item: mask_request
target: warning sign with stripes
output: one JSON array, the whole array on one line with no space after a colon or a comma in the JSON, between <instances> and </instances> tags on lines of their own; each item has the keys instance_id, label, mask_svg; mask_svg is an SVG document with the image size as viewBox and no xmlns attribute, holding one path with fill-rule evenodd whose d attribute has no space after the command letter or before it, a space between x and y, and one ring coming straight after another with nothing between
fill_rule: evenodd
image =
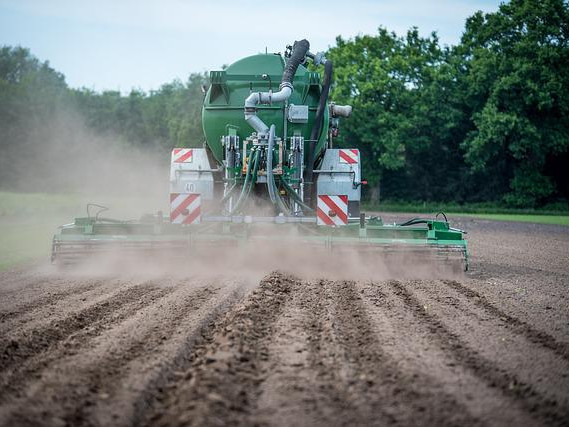
<instances>
[{"instance_id":1,"label":"warning sign with stripes","mask_svg":"<svg viewBox=\"0 0 569 427\"><path fill-rule=\"evenodd\" d=\"M339 152L339 159L340 163L349 164L357 164L358 162L359 154L359 150L357 149L340 149Z\"/></svg>"},{"instance_id":2,"label":"warning sign with stripes","mask_svg":"<svg viewBox=\"0 0 569 427\"><path fill-rule=\"evenodd\" d=\"M200 222L201 212L201 198L199 194L191 193L170 193L170 199L171 213L170 218L171 222L177 224L197 224Z\"/></svg>"},{"instance_id":3,"label":"warning sign with stripes","mask_svg":"<svg viewBox=\"0 0 569 427\"><path fill-rule=\"evenodd\" d=\"M339 226L348 224L348 195L342 195L332 196L326 195L319 195L317 205L317 225Z\"/></svg>"},{"instance_id":4,"label":"warning sign with stripes","mask_svg":"<svg viewBox=\"0 0 569 427\"><path fill-rule=\"evenodd\" d=\"M193 151L192 149L184 148L174 148L172 151L172 162L175 163L188 163L192 162L192 157Z\"/></svg>"}]
</instances>

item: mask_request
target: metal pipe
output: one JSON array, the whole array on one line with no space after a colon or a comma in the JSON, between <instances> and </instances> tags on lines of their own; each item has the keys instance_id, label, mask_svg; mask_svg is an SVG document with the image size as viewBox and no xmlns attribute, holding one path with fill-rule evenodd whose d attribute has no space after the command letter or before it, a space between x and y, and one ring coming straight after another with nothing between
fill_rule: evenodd
<instances>
[{"instance_id":1,"label":"metal pipe","mask_svg":"<svg viewBox=\"0 0 569 427\"><path fill-rule=\"evenodd\" d=\"M201 221L207 223L302 223L314 223L318 220L314 216L304 217L295 217L291 216L287 217L279 216L261 217L237 215L227 216L209 216L203 215Z\"/></svg>"},{"instance_id":2,"label":"metal pipe","mask_svg":"<svg viewBox=\"0 0 569 427\"><path fill-rule=\"evenodd\" d=\"M250 182L252 170L250 164L247 170L244 184L243 185L241 193L234 207L231 212L231 214L232 214L237 211L246 196L247 191L247 187L248 187ZM253 157L249 160L254 162L257 157L258 157L259 153L255 148L254 159Z\"/></svg>"},{"instance_id":3,"label":"metal pipe","mask_svg":"<svg viewBox=\"0 0 569 427\"><path fill-rule=\"evenodd\" d=\"M323 123L323 119L332 79L333 69L333 61L324 59L324 76L322 84L322 88L314 123L311 131L308 155L307 160L305 180L307 188L306 195L307 204L312 205L312 199L314 194L313 175L313 170L315 165L316 155L316 147L321 136L321 130Z\"/></svg>"},{"instance_id":4,"label":"metal pipe","mask_svg":"<svg viewBox=\"0 0 569 427\"><path fill-rule=\"evenodd\" d=\"M256 110L252 112L245 111L245 119L254 130L260 135L264 135L268 132L268 128L264 122L256 115Z\"/></svg>"},{"instance_id":5,"label":"metal pipe","mask_svg":"<svg viewBox=\"0 0 569 427\"><path fill-rule=\"evenodd\" d=\"M355 171L351 170L352 171L346 171L334 170L330 169L332 170L313 170L313 173L325 173L329 174L338 173L342 173L355 174Z\"/></svg>"},{"instance_id":6,"label":"metal pipe","mask_svg":"<svg viewBox=\"0 0 569 427\"><path fill-rule=\"evenodd\" d=\"M176 169L175 172L176 174L181 173L196 173L217 172L221 172L226 169L225 168L224 166L220 166L220 167L214 169L210 168L204 169L199 168L197 169Z\"/></svg>"},{"instance_id":7,"label":"metal pipe","mask_svg":"<svg viewBox=\"0 0 569 427\"><path fill-rule=\"evenodd\" d=\"M293 88L292 83L283 81L280 86L280 91L273 93L271 91L267 92L253 92L246 98L244 107L245 111L245 120L256 130L259 135L266 135L269 129L265 123L257 116L257 104L270 104L273 102L281 102L287 100L292 93Z\"/></svg>"},{"instance_id":8,"label":"metal pipe","mask_svg":"<svg viewBox=\"0 0 569 427\"><path fill-rule=\"evenodd\" d=\"M314 210L313 209L304 203L302 199L294 190L285 180L281 180L284 186L287 191L299 206L300 206L304 209L312 212Z\"/></svg>"},{"instance_id":9,"label":"metal pipe","mask_svg":"<svg viewBox=\"0 0 569 427\"><path fill-rule=\"evenodd\" d=\"M350 117L352 110L352 106L350 105L345 105L343 106L332 103L330 107L331 111L333 117L341 117L346 118Z\"/></svg>"},{"instance_id":10,"label":"metal pipe","mask_svg":"<svg viewBox=\"0 0 569 427\"><path fill-rule=\"evenodd\" d=\"M269 130L268 126L257 116L257 104L270 104L273 102L280 102L285 101L291 96L293 89L293 80L298 67L304 60L306 55L309 50L309 43L306 39L294 43L291 55L285 66L283 73L282 81L279 87L279 91L274 93L272 91L266 92L253 92L245 99L244 110L245 120L256 130L259 135L266 135Z\"/></svg>"}]
</instances>

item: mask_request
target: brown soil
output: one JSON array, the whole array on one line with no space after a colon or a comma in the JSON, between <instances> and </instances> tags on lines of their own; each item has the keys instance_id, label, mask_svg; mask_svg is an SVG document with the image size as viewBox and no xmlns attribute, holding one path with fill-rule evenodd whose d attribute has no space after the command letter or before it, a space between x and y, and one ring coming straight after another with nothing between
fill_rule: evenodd
<instances>
[{"instance_id":1,"label":"brown soil","mask_svg":"<svg viewBox=\"0 0 569 427\"><path fill-rule=\"evenodd\" d=\"M113 425L296 425L569 425L569 228L540 225L460 219L452 224L468 230L472 270L464 277L421 280L339 280L322 273L315 279L300 278L296 271L274 272L259 280L213 278L72 276L42 269L0 273L0 425L100 426Z\"/></svg>"}]
</instances>

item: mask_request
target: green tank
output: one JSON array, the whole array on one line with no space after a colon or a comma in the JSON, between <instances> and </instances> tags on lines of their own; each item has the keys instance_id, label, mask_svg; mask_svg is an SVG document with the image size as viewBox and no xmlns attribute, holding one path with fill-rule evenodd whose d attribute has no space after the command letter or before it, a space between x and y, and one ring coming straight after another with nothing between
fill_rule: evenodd
<instances>
[{"instance_id":1,"label":"green tank","mask_svg":"<svg viewBox=\"0 0 569 427\"><path fill-rule=\"evenodd\" d=\"M210 73L211 85L206 94L202 111L202 124L207 144L216 160L221 164L223 157L222 135L236 134L242 140L250 136L254 130L244 119L244 101L253 92L278 92L286 62L281 55L272 53L254 55L238 60L222 71L214 71ZM293 123L286 119L286 107L285 102L275 102L270 105L258 105L258 116L268 125L274 124L276 128L276 136L284 139L293 136L303 136L305 141L305 152L308 152L308 146L322 89L320 74L309 70L300 64L295 74L293 81L294 90L286 104L303 105L308 106L308 121L304 123ZM329 112L326 107L315 152L315 157L325 148L329 122Z\"/></svg>"}]
</instances>

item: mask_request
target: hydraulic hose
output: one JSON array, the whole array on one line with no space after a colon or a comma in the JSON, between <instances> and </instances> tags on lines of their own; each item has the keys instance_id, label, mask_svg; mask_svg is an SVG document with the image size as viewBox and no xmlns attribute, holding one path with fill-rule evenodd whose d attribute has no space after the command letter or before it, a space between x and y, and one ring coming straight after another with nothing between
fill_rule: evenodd
<instances>
[{"instance_id":1,"label":"hydraulic hose","mask_svg":"<svg viewBox=\"0 0 569 427\"><path fill-rule=\"evenodd\" d=\"M304 60L305 57L309 50L310 46L309 42L305 39L294 42L290 58L288 60L283 72L282 83L286 82L292 85L293 80L298 67Z\"/></svg>"},{"instance_id":2,"label":"hydraulic hose","mask_svg":"<svg viewBox=\"0 0 569 427\"><path fill-rule=\"evenodd\" d=\"M333 70L333 64L331 60L326 60L325 64L321 95L320 96L315 118L315 121L311 131L311 144L315 144L319 137L325 110L327 106L327 102L330 88Z\"/></svg>"},{"instance_id":3,"label":"hydraulic hose","mask_svg":"<svg viewBox=\"0 0 569 427\"><path fill-rule=\"evenodd\" d=\"M245 200L247 200L250 194L251 190L256 182L257 178L257 174L260 160L260 151L258 150L255 156L253 163L253 170L252 175L251 182L247 190L246 197L245 195Z\"/></svg>"},{"instance_id":4,"label":"hydraulic hose","mask_svg":"<svg viewBox=\"0 0 569 427\"><path fill-rule=\"evenodd\" d=\"M304 203L302 199L287 182L283 179L281 181L283 185L287 191L295 201L298 204L304 209L309 211L313 211L313 209Z\"/></svg>"},{"instance_id":5,"label":"hydraulic hose","mask_svg":"<svg viewBox=\"0 0 569 427\"><path fill-rule=\"evenodd\" d=\"M279 193L278 195L278 190L274 181L273 179L273 185L275 189L276 192L277 190L276 199L277 205L280 212L287 216L290 216L290 212L288 208L282 199L280 195Z\"/></svg>"},{"instance_id":6,"label":"hydraulic hose","mask_svg":"<svg viewBox=\"0 0 569 427\"><path fill-rule=\"evenodd\" d=\"M232 211L231 210L231 214L236 213L239 208L241 204L247 196L248 192L247 189L250 184L252 172L252 168L248 166L244 184L239 197ZM255 162L255 159L258 157L259 153L258 151L255 151L252 158L249 160Z\"/></svg>"},{"instance_id":7,"label":"hydraulic hose","mask_svg":"<svg viewBox=\"0 0 569 427\"><path fill-rule=\"evenodd\" d=\"M307 162L306 179L307 189L306 194L308 203L309 205L312 199L313 183L313 174L315 159L316 146L320 135L324 114L327 104L332 77L333 69L333 64L331 60L326 60L325 65L322 89L317 109L314 123L311 132Z\"/></svg>"}]
</instances>

